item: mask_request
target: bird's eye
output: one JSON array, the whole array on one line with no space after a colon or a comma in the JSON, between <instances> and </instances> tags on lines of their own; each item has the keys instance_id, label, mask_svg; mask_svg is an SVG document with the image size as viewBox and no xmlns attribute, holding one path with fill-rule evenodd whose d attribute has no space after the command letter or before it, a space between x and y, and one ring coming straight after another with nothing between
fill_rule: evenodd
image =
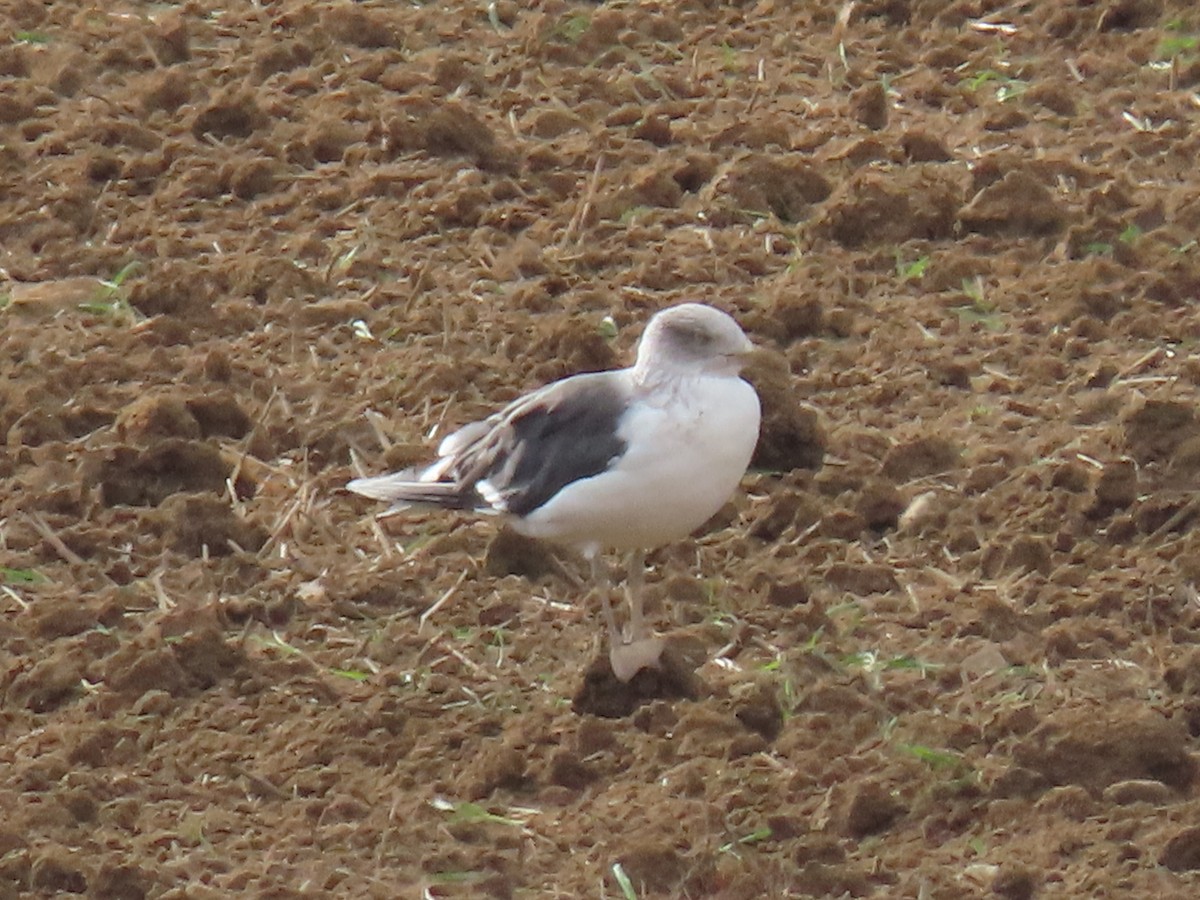
<instances>
[{"instance_id":1,"label":"bird's eye","mask_svg":"<svg viewBox=\"0 0 1200 900\"><path fill-rule=\"evenodd\" d=\"M680 346L697 350L701 350L711 345L713 341L713 333L701 326L690 323L678 323L673 326L671 331Z\"/></svg>"}]
</instances>

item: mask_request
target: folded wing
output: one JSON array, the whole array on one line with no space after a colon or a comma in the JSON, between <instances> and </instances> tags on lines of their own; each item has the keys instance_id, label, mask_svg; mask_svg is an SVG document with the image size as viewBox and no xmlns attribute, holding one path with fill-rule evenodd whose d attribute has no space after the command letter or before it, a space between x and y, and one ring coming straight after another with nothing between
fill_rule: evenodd
<instances>
[{"instance_id":1,"label":"folded wing","mask_svg":"<svg viewBox=\"0 0 1200 900\"><path fill-rule=\"evenodd\" d=\"M523 516L538 508L569 483L599 474L624 452L626 444L617 432L630 395L628 372L624 370L575 376L552 384L519 400L488 419L465 426L442 441L439 460L424 470L412 470L351 481L346 487L354 492L393 504L385 514L413 506L428 506Z\"/></svg>"}]
</instances>

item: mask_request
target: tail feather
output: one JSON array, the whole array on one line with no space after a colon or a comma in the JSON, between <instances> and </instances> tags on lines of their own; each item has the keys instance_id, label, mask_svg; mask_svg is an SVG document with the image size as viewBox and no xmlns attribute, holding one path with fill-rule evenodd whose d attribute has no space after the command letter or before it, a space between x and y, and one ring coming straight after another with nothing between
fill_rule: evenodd
<instances>
[{"instance_id":1,"label":"tail feather","mask_svg":"<svg viewBox=\"0 0 1200 900\"><path fill-rule=\"evenodd\" d=\"M353 479L345 487L350 491L374 499L391 503L388 514L414 506L429 506L452 509L475 509L481 499L475 491L450 482L422 481L413 469L379 476Z\"/></svg>"}]
</instances>

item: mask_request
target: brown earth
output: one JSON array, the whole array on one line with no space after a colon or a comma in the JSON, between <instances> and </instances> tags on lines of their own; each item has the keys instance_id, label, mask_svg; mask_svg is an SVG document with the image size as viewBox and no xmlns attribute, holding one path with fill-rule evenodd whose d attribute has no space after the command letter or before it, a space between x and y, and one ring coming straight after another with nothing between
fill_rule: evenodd
<instances>
[{"instance_id":1,"label":"brown earth","mask_svg":"<svg viewBox=\"0 0 1200 900\"><path fill-rule=\"evenodd\" d=\"M84 892L93 897L618 897L689 897L1200 897L1199 417L1200 19L1190 0L754 2L472 2L56 3L4 0L0 57L0 353L0 898ZM774 357L755 372L769 418L747 488L702 537L652 554L648 588L656 625L674 639L681 679L641 678L633 695L605 685L598 623L573 558L547 559L462 516L420 514L375 524L372 504L340 491L347 478L424 459L435 435L552 378L623 361L652 311L694 297L731 310Z\"/></svg>"}]
</instances>

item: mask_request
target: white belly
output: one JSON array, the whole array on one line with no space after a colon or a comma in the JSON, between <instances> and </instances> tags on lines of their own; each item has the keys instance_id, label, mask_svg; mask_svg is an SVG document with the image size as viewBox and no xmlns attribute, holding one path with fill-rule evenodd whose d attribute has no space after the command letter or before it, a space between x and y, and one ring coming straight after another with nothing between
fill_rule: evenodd
<instances>
[{"instance_id":1,"label":"white belly","mask_svg":"<svg viewBox=\"0 0 1200 900\"><path fill-rule=\"evenodd\" d=\"M527 535L578 547L582 550L653 548L685 537L714 515L734 492L757 444L761 410L755 390L739 378L693 378L679 385L666 404L659 406L641 404L623 420L620 433L627 443L627 450L612 468L596 476L569 484L541 507L513 525Z\"/></svg>"}]
</instances>

